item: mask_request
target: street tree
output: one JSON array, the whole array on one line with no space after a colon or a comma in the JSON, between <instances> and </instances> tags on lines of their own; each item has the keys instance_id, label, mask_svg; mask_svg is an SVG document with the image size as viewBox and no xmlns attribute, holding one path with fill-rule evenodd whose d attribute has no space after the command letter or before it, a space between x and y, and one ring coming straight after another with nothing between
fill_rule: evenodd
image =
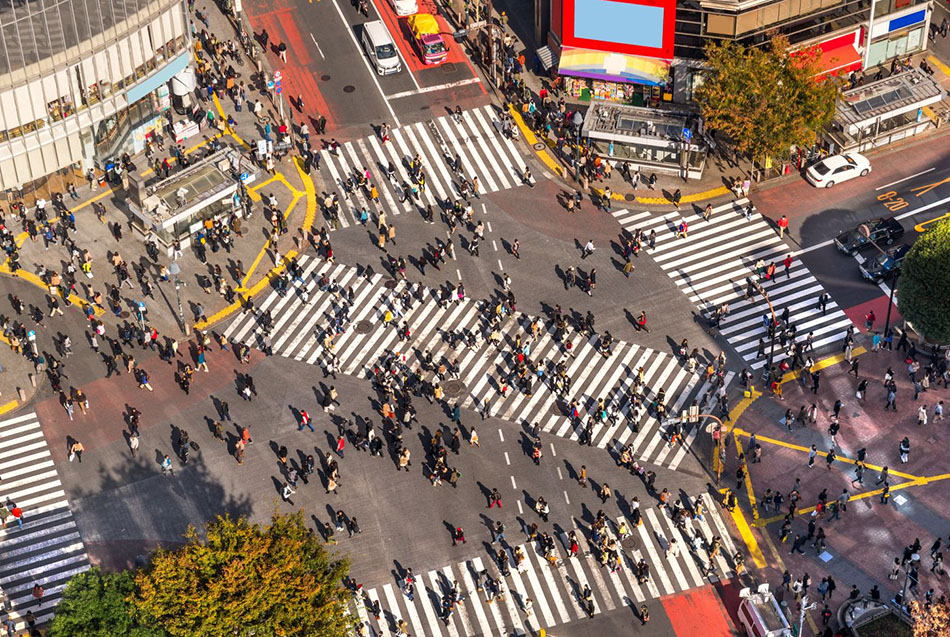
<instances>
[{"instance_id":1,"label":"street tree","mask_svg":"<svg viewBox=\"0 0 950 637\"><path fill-rule=\"evenodd\" d=\"M135 577L134 616L144 624L160 626L172 636L257 634L262 635L320 635L324 637L344 637L351 625L344 612L347 593L342 582L348 571L347 559L336 560L325 550L319 538L305 526L302 511L289 515L275 513L268 525L253 524L242 518L219 517L207 525L206 538L202 539L192 525L186 533L186 544L177 550L160 550L152 558L149 566Z\"/></svg>"},{"instance_id":2,"label":"street tree","mask_svg":"<svg viewBox=\"0 0 950 637\"><path fill-rule=\"evenodd\" d=\"M710 42L705 48L707 69L696 95L707 128L725 133L735 144L740 153L760 162L787 153L791 146L808 147L814 144L820 131L833 117L838 91L837 84L832 77L819 81L821 52L817 48L789 53L787 39L776 35L766 47L745 47L730 41L720 43Z\"/></svg>"},{"instance_id":3,"label":"street tree","mask_svg":"<svg viewBox=\"0 0 950 637\"><path fill-rule=\"evenodd\" d=\"M930 340L942 343L950 343L950 293L950 248L950 218L929 225L928 230L919 237L905 257L898 282L898 308L903 317L913 324L915 329Z\"/></svg>"},{"instance_id":4,"label":"street tree","mask_svg":"<svg viewBox=\"0 0 950 637\"><path fill-rule=\"evenodd\" d=\"M911 613L914 623L914 637L942 637L950 634L950 602L942 597L929 605L916 601L910 602Z\"/></svg>"},{"instance_id":5,"label":"street tree","mask_svg":"<svg viewBox=\"0 0 950 637\"><path fill-rule=\"evenodd\" d=\"M76 575L70 579L56 608L56 613L49 629L49 637L160 637L166 634L159 629L142 627L132 618L130 601L134 588L134 577L131 571L105 573L95 566L86 571Z\"/></svg>"}]
</instances>

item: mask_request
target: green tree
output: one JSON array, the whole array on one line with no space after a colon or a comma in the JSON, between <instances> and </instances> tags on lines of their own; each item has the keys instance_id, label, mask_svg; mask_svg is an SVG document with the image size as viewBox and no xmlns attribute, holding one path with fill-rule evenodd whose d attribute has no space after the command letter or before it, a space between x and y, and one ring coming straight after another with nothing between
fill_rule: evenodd
<instances>
[{"instance_id":1,"label":"green tree","mask_svg":"<svg viewBox=\"0 0 950 637\"><path fill-rule=\"evenodd\" d=\"M798 51L791 56L788 51L788 40L777 35L767 47L744 47L733 42L710 43L705 47L708 69L696 94L707 128L725 133L734 141L739 152L756 160L783 155L793 145L808 147L815 143L818 133L833 117L838 92L836 83L831 77L818 82L821 52L817 49Z\"/></svg>"},{"instance_id":2,"label":"green tree","mask_svg":"<svg viewBox=\"0 0 950 637\"><path fill-rule=\"evenodd\" d=\"M302 511L291 515L275 514L268 525L251 524L243 518L220 517L208 524L205 541L192 526L186 534L187 543L176 551L159 550L148 567L135 577L134 616L144 624L160 626L172 636L265 635L319 635L323 637L344 637L350 625L344 614L347 592L341 583L348 570L348 560L333 560L316 536L305 526Z\"/></svg>"},{"instance_id":3,"label":"green tree","mask_svg":"<svg viewBox=\"0 0 950 637\"><path fill-rule=\"evenodd\" d=\"M140 627L132 618L130 599L134 589L134 575L130 572L104 573L97 567L93 567L86 572L73 576L69 581L57 606L55 616L50 626L50 637L158 637L164 634L161 630Z\"/></svg>"},{"instance_id":4,"label":"green tree","mask_svg":"<svg viewBox=\"0 0 950 637\"><path fill-rule=\"evenodd\" d=\"M919 237L905 258L897 285L898 308L903 317L912 323L915 328L929 339L944 343L950 343L950 261L950 218L930 225L927 231Z\"/></svg>"}]
</instances>

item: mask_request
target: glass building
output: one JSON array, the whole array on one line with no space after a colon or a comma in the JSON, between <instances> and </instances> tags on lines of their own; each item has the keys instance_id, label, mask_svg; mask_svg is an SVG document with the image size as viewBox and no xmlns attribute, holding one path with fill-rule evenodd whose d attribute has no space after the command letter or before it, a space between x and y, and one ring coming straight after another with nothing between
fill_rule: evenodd
<instances>
[{"instance_id":1,"label":"glass building","mask_svg":"<svg viewBox=\"0 0 950 637\"><path fill-rule=\"evenodd\" d=\"M186 11L182 0L11 0L0 3L0 199L22 198L28 202L65 190L68 183L83 183L88 169L101 168L108 159L142 150L149 134L162 126L163 112L170 107L167 81L187 67L190 59Z\"/></svg>"}]
</instances>

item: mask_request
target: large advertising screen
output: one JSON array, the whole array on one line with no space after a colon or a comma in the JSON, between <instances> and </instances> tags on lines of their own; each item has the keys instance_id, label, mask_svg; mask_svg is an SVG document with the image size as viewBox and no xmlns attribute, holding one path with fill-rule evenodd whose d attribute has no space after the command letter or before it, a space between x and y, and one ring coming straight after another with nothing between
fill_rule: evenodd
<instances>
[{"instance_id":1,"label":"large advertising screen","mask_svg":"<svg viewBox=\"0 0 950 637\"><path fill-rule=\"evenodd\" d=\"M665 59L673 59L674 29L676 0L564 0L563 9L562 42L564 46L575 47Z\"/></svg>"}]
</instances>

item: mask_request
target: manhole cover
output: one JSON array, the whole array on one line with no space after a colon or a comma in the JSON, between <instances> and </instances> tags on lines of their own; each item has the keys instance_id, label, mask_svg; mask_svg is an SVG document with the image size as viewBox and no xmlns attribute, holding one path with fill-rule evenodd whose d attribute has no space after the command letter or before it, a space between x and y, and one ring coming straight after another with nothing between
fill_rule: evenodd
<instances>
[{"instance_id":1,"label":"manhole cover","mask_svg":"<svg viewBox=\"0 0 950 637\"><path fill-rule=\"evenodd\" d=\"M356 324L355 329L356 333L361 334L368 334L372 329L372 324L367 320L361 320Z\"/></svg>"},{"instance_id":2,"label":"manhole cover","mask_svg":"<svg viewBox=\"0 0 950 637\"><path fill-rule=\"evenodd\" d=\"M629 202L634 201L636 198L634 194L630 193L624 195L624 199Z\"/></svg>"},{"instance_id":3,"label":"manhole cover","mask_svg":"<svg viewBox=\"0 0 950 637\"><path fill-rule=\"evenodd\" d=\"M396 280L392 279L387 279L384 284L384 287L391 290L395 288L397 284Z\"/></svg>"},{"instance_id":4,"label":"manhole cover","mask_svg":"<svg viewBox=\"0 0 950 637\"><path fill-rule=\"evenodd\" d=\"M553 405L552 403L550 410L552 415L557 416L562 416L564 415L560 406L556 401Z\"/></svg>"},{"instance_id":5,"label":"manhole cover","mask_svg":"<svg viewBox=\"0 0 950 637\"><path fill-rule=\"evenodd\" d=\"M326 74L325 74L320 77L321 81L327 81L331 79L331 76Z\"/></svg>"},{"instance_id":6,"label":"manhole cover","mask_svg":"<svg viewBox=\"0 0 950 637\"><path fill-rule=\"evenodd\" d=\"M445 384L444 388L444 392L447 396L454 397L460 395L464 389L464 385L461 381L457 380L450 380Z\"/></svg>"},{"instance_id":7,"label":"manhole cover","mask_svg":"<svg viewBox=\"0 0 950 637\"><path fill-rule=\"evenodd\" d=\"M346 93L351 93L355 91L356 87L352 85L347 85L343 87L343 92Z\"/></svg>"},{"instance_id":8,"label":"manhole cover","mask_svg":"<svg viewBox=\"0 0 950 637\"><path fill-rule=\"evenodd\" d=\"M543 142L538 142L534 144L533 148L536 150L544 150L546 146Z\"/></svg>"},{"instance_id":9,"label":"manhole cover","mask_svg":"<svg viewBox=\"0 0 950 637\"><path fill-rule=\"evenodd\" d=\"M448 74L453 74L456 70L456 65L453 63L443 63L440 68L442 69L443 73Z\"/></svg>"},{"instance_id":10,"label":"manhole cover","mask_svg":"<svg viewBox=\"0 0 950 637\"><path fill-rule=\"evenodd\" d=\"M120 317L124 319L127 318L129 318L130 314L131 313L127 311L123 311L120 313Z\"/></svg>"}]
</instances>

